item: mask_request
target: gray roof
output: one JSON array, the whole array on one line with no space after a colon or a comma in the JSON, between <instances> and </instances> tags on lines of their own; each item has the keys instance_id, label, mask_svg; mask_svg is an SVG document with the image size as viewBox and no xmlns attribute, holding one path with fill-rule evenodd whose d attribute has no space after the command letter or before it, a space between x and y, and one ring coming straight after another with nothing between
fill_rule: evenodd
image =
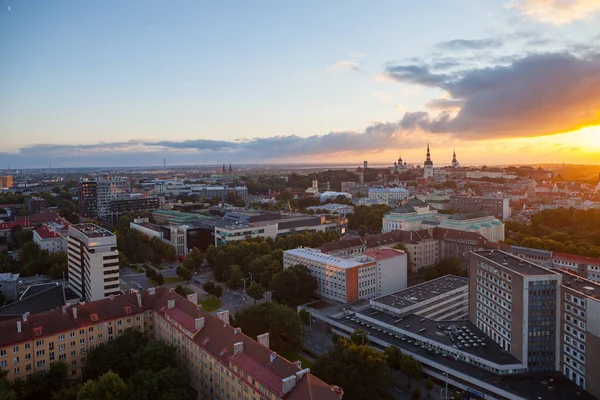
<instances>
[{"instance_id":1,"label":"gray roof","mask_svg":"<svg viewBox=\"0 0 600 400\"><path fill-rule=\"evenodd\" d=\"M0 281L14 281L18 280L20 274L4 273L0 273Z\"/></svg>"}]
</instances>

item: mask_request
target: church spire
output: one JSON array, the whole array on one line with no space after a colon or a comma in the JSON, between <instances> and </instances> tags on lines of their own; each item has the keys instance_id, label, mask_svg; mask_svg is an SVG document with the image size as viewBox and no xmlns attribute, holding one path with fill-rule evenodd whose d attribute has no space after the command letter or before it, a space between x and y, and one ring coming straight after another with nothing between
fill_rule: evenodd
<instances>
[{"instance_id":1,"label":"church spire","mask_svg":"<svg viewBox=\"0 0 600 400\"><path fill-rule=\"evenodd\" d=\"M427 161L430 161L430 150L429 141L427 144L427 152L426 157L427 155Z\"/></svg>"}]
</instances>

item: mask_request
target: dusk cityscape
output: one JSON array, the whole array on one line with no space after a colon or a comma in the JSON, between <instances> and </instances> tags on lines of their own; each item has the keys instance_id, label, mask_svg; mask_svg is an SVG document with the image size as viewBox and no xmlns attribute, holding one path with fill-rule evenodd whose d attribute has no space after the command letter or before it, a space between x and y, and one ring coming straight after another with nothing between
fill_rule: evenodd
<instances>
[{"instance_id":1,"label":"dusk cityscape","mask_svg":"<svg viewBox=\"0 0 600 400\"><path fill-rule=\"evenodd\" d=\"M3 0L0 9L0 400L483 400L600 400L600 368L594 353L600 349L600 0L320 1L281 0L79 1Z\"/></svg>"}]
</instances>

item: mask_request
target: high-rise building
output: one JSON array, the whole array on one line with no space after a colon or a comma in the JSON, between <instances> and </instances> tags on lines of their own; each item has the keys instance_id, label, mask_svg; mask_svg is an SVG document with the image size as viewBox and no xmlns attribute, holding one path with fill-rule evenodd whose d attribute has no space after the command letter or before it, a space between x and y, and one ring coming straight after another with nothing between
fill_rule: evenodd
<instances>
[{"instance_id":1,"label":"high-rise building","mask_svg":"<svg viewBox=\"0 0 600 400\"><path fill-rule=\"evenodd\" d=\"M432 178L433 178L434 174L433 162L431 159L431 157L429 143L428 142L427 147L426 159L424 163L424 175L423 175L425 179Z\"/></svg>"},{"instance_id":2,"label":"high-rise building","mask_svg":"<svg viewBox=\"0 0 600 400\"><path fill-rule=\"evenodd\" d=\"M120 294L119 283L119 262L116 237L112 232L93 224L85 223L70 226L68 242L68 278L70 286L84 301L95 301L111 295Z\"/></svg>"},{"instance_id":3,"label":"high-rise building","mask_svg":"<svg viewBox=\"0 0 600 400\"><path fill-rule=\"evenodd\" d=\"M88 220L97 218L98 214L97 184L96 181L83 180L79 182L78 191L78 208L80 217Z\"/></svg>"},{"instance_id":4,"label":"high-rise building","mask_svg":"<svg viewBox=\"0 0 600 400\"><path fill-rule=\"evenodd\" d=\"M507 351L521 361L531 372L560 370L560 339L558 333L560 322L561 285L562 279L559 273L501 251L476 251L471 253L469 272L469 320Z\"/></svg>"},{"instance_id":5,"label":"high-rise building","mask_svg":"<svg viewBox=\"0 0 600 400\"><path fill-rule=\"evenodd\" d=\"M4 189L8 189L12 188L13 184L13 177L10 175L6 175L8 176L0 176L0 188Z\"/></svg>"},{"instance_id":6,"label":"high-rise building","mask_svg":"<svg viewBox=\"0 0 600 400\"><path fill-rule=\"evenodd\" d=\"M87 220L100 218L103 219L111 215L111 201L127 199L126 189L128 181L125 177L112 177L108 176L105 178L98 177L91 179L83 178L79 183L79 213L81 217Z\"/></svg>"}]
</instances>

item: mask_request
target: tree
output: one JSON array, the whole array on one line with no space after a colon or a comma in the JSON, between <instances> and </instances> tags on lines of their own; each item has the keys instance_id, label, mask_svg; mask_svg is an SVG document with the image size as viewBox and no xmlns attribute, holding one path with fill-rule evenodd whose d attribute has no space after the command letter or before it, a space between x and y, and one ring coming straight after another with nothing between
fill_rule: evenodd
<instances>
[{"instance_id":1,"label":"tree","mask_svg":"<svg viewBox=\"0 0 600 400\"><path fill-rule=\"evenodd\" d=\"M421 396L421 391L419 388L415 388L411 393L410 398L410 400L419 400Z\"/></svg>"},{"instance_id":2,"label":"tree","mask_svg":"<svg viewBox=\"0 0 600 400\"><path fill-rule=\"evenodd\" d=\"M46 390L53 391L63 389L69 386L69 368L66 363L62 361L58 361L53 363L50 367L44 378L47 383Z\"/></svg>"},{"instance_id":3,"label":"tree","mask_svg":"<svg viewBox=\"0 0 600 400\"><path fill-rule=\"evenodd\" d=\"M292 307L308 302L313 298L318 285L316 278L310 274L306 266L300 265L296 265L281 272L275 275L272 280L270 286L276 299Z\"/></svg>"},{"instance_id":4,"label":"tree","mask_svg":"<svg viewBox=\"0 0 600 400\"><path fill-rule=\"evenodd\" d=\"M241 268L239 265L230 265L229 267L229 271L227 281L227 283L231 289L232 287L233 289L238 288L242 285L242 280L243 276Z\"/></svg>"},{"instance_id":5,"label":"tree","mask_svg":"<svg viewBox=\"0 0 600 400\"><path fill-rule=\"evenodd\" d=\"M412 356L404 354L401 359L401 371L407 376L408 380L408 386L411 387L411 380L413 379L420 380L422 372L421 367L421 363L413 358Z\"/></svg>"},{"instance_id":6,"label":"tree","mask_svg":"<svg viewBox=\"0 0 600 400\"><path fill-rule=\"evenodd\" d=\"M425 383L425 387L427 391L429 397L430 395L431 397L431 392L433 389L434 385L432 380L430 379L432 378L428 378L426 382Z\"/></svg>"},{"instance_id":7,"label":"tree","mask_svg":"<svg viewBox=\"0 0 600 400\"><path fill-rule=\"evenodd\" d=\"M311 316L309 311L304 308L302 308L298 313L302 321L303 325L310 325L310 320Z\"/></svg>"},{"instance_id":8,"label":"tree","mask_svg":"<svg viewBox=\"0 0 600 400\"><path fill-rule=\"evenodd\" d=\"M369 339L368 334L365 330L359 329L357 329L352 332L351 337L350 339L352 343L359 345L369 345Z\"/></svg>"},{"instance_id":9,"label":"tree","mask_svg":"<svg viewBox=\"0 0 600 400\"><path fill-rule=\"evenodd\" d=\"M262 299L264 295L264 288L259 284L255 282L252 282L248 288L247 290L247 294L254 299L254 300L255 305L257 301Z\"/></svg>"},{"instance_id":10,"label":"tree","mask_svg":"<svg viewBox=\"0 0 600 400\"><path fill-rule=\"evenodd\" d=\"M187 269L182 267L177 267L176 272L182 279L188 282L189 282L191 278L191 274L190 270Z\"/></svg>"},{"instance_id":11,"label":"tree","mask_svg":"<svg viewBox=\"0 0 600 400\"><path fill-rule=\"evenodd\" d=\"M77 400L125 400L127 397L127 387L125 383L118 375L111 371L109 371L103 375L97 380L89 380L83 385L78 394Z\"/></svg>"},{"instance_id":12,"label":"tree","mask_svg":"<svg viewBox=\"0 0 600 400\"><path fill-rule=\"evenodd\" d=\"M271 349L280 353L287 350L296 350L302 345L302 323L297 313L292 309L283 305L269 302L266 302L243 309L235 314L234 323L247 335L251 337L255 337L266 332L269 333Z\"/></svg>"},{"instance_id":13,"label":"tree","mask_svg":"<svg viewBox=\"0 0 600 400\"><path fill-rule=\"evenodd\" d=\"M142 348L135 358L137 369L156 371L169 367L177 368L177 349L163 342L157 341L149 341L147 345Z\"/></svg>"},{"instance_id":14,"label":"tree","mask_svg":"<svg viewBox=\"0 0 600 400\"><path fill-rule=\"evenodd\" d=\"M343 338L339 338L333 349L318 357L310 372L326 382L341 386L344 390L344 400L350 400L387 399L389 386L391 381L389 375L385 373L387 368L384 354L368 346L357 345Z\"/></svg>"},{"instance_id":15,"label":"tree","mask_svg":"<svg viewBox=\"0 0 600 400\"><path fill-rule=\"evenodd\" d=\"M203 285L203 287L204 291L209 294L214 296L215 290L215 283L211 281L207 282Z\"/></svg>"},{"instance_id":16,"label":"tree","mask_svg":"<svg viewBox=\"0 0 600 400\"><path fill-rule=\"evenodd\" d=\"M214 291L213 295L218 299L222 296L223 290L222 286L219 285L215 285Z\"/></svg>"},{"instance_id":17,"label":"tree","mask_svg":"<svg viewBox=\"0 0 600 400\"><path fill-rule=\"evenodd\" d=\"M198 248L194 247L184 258L183 267L189 270L197 270L201 267L204 260L204 256Z\"/></svg>"},{"instance_id":18,"label":"tree","mask_svg":"<svg viewBox=\"0 0 600 400\"><path fill-rule=\"evenodd\" d=\"M13 400L17 400L17 395L15 390L11 386L10 382L7 377L8 373L8 370L0 369L0 399Z\"/></svg>"},{"instance_id":19,"label":"tree","mask_svg":"<svg viewBox=\"0 0 600 400\"><path fill-rule=\"evenodd\" d=\"M390 375L392 372L392 370L401 370L401 360L403 355L399 347L391 345L385 348L384 353L386 357L386 362L390 371Z\"/></svg>"},{"instance_id":20,"label":"tree","mask_svg":"<svg viewBox=\"0 0 600 400\"><path fill-rule=\"evenodd\" d=\"M18 224L11 229L11 239L17 248L21 248L24 244L33 240L33 234L30 230L26 232L21 225Z\"/></svg>"},{"instance_id":21,"label":"tree","mask_svg":"<svg viewBox=\"0 0 600 400\"><path fill-rule=\"evenodd\" d=\"M164 284L164 277L161 272L156 277L156 282L158 286L160 286Z\"/></svg>"}]
</instances>

